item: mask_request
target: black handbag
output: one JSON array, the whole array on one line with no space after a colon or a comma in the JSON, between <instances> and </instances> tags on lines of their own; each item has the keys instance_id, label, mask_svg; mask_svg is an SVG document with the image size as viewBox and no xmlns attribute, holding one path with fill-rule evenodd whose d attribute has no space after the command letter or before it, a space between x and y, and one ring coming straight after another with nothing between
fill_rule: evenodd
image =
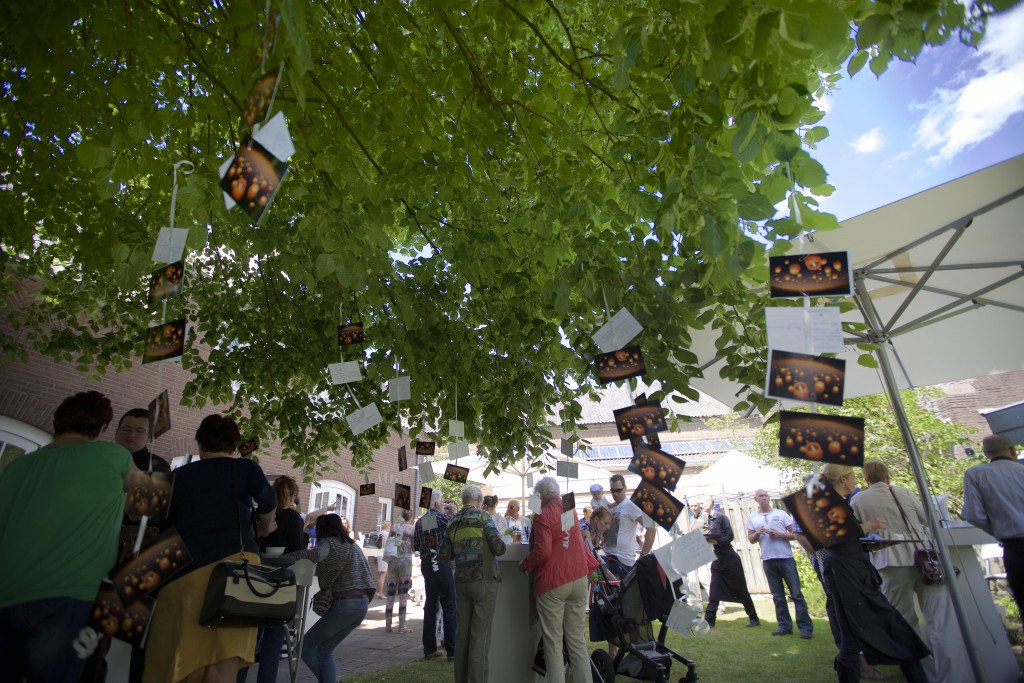
<instances>
[{"instance_id":1,"label":"black handbag","mask_svg":"<svg viewBox=\"0 0 1024 683\"><path fill-rule=\"evenodd\" d=\"M244 556L244 544L240 518L237 519L240 545L240 561L230 560L218 563L211 573L199 619L200 625L211 627L261 627L282 625L294 619L297 609L297 582L293 571L288 567L276 568L250 563ZM236 482L237 462L232 470L232 489L237 499Z\"/></svg>"},{"instance_id":2,"label":"black handbag","mask_svg":"<svg viewBox=\"0 0 1024 683\"><path fill-rule=\"evenodd\" d=\"M945 580L940 560L936 551L931 547L927 547L925 543L915 531L905 513L901 504L890 486L889 491L895 502L905 525L915 541L921 545L915 549L913 557L914 563L918 570L922 581L927 586L944 584ZM957 577L961 574L959 568L953 567Z\"/></svg>"}]
</instances>

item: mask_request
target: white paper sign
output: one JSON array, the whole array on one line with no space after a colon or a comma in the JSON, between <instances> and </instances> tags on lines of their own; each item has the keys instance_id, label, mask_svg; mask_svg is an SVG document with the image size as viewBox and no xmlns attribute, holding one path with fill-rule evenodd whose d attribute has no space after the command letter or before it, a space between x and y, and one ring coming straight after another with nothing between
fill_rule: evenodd
<instances>
[{"instance_id":1,"label":"white paper sign","mask_svg":"<svg viewBox=\"0 0 1024 683\"><path fill-rule=\"evenodd\" d=\"M388 381L389 401L394 402L411 399L411 377L405 376L392 378Z\"/></svg>"},{"instance_id":2,"label":"white paper sign","mask_svg":"<svg viewBox=\"0 0 1024 683\"><path fill-rule=\"evenodd\" d=\"M457 420L449 420L449 436L456 438L462 438L465 436L464 431L464 422Z\"/></svg>"},{"instance_id":3,"label":"white paper sign","mask_svg":"<svg viewBox=\"0 0 1024 683\"><path fill-rule=\"evenodd\" d=\"M690 572L716 559L712 547L704 537L701 529L696 529L689 533L675 539L671 542L655 550L654 554L671 582L684 577Z\"/></svg>"},{"instance_id":4,"label":"white paper sign","mask_svg":"<svg viewBox=\"0 0 1024 683\"><path fill-rule=\"evenodd\" d=\"M768 347L772 349L815 355L826 353L840 353L844 350L839 307L800 308L790 307L769 307L765 309Z\"/></svg>"},{"instance_id":5,"label":"white paper sign","mask_svg":"<svg viewBox=\"0 0 1024 683\"><path fill-rule=\"evenodd\" d=\"M533 473L527 473L526 478L526 485L532 487L534 484L534 477Z\"/></svg>"},{"instance_id":6,"label":"white paper sign","mask_svg":"<svg viewBox=\"0 0 1024 683\"><path fill-rule=\"evenodd\" d=\"M421 517L421 531L429 531L433 530L437 528L437 519L436 515L432 514L426 514Z\"/></svg>"},{"instance_id":7,"label":"white paper sign","mask_svg":"<svg viewBox=\"0 0 1024 683\"><path fill-rule=\"evenodd\" d=\"M362 379L359 361L350 361L331 364L327 367L330 373L332 384L336 385L357 382Z\"/></svg>"},{"instance_id":8,"label":"white paper sign","mask_svg":"<svg viewBox=\"0 0 1024 683\"><path fill-rule=\"evenodd\" d=\"M455 459L464 458L469 456L468 446L468 442L464 441L457 441L448 445L448 450L449 458Z\"/></svg>"},{"instance_id":9,"label":"white paper sign","mask_svg":"<svg viewBox=\"0 0 1024 683\"><path fill-rule=\"evenodd\" d=\"M556 464L556 476L571 478L578 478L579 463L564 461L558 461Z\"/></svg>"},{"instance_id":10,"label":"white paper sign","mask_svg":"<svg viewBox=\"0 0 1024 683\"><path fill-rule=\"evenodd\" d=\"M432 482L436 477L431 463L429 462L419 463L418 467L421 480L424 484Z\"/></svg>"},{"instance_id":11,"label":"white paper sign","mask_svg":"<svg viewBox=\"0 0 1024 683\"><path fill-rule=\"evenodd\" d=\"M358 435L382 422L382 417L375 403L371 403L353 412L346 417L349 426L354 435Z\"/></svg>"},{"instance_id":12,"label":"white paper sign","mask_svg":"<svg viewBox=\"0 0 1024 683\"><path fill-rule=\"evenodd\" d=\"M529 497L527 505L527 509L535 514L539 514L542 509L542 504L541 499L539 495L534 494Z\"/></svg>"},{"instance_id":13,"label":"white paper sign","mask_svg":"<svg viewBox=\"0 0 1024 683\"><path fill-rule=\"evenodd\" d=\"M560 449L562 454L568 457L572 457L574 453L573 446L572 442L568 439L562 438L561 440Z\"/></svg>"},{"instance_id":14,"label":"white paper sign","mask_svg":"<svg viewBox=\"0 0 1024 683\"><path fill-rule=\"evenodd\" d=\"M157 240L152 256L153 260L160 263L173 263L182 259L183 252L189 231L187 228L161 228Z\"/></svg>"},{"instance_id":15,"label":"white paper sign","mask_svg":"<svg viewBox=\"0 0 1024 683\"><path fill-rule=\"evenodd\" d=\"M669 628L684 636L692 634L698 635L694 629L698 626L698 622L702 620L702 612L700 604L691 605L679 600L674 601L668 618L665 623Z\"/></svg>"},{"instance_id":16,"label":"white paper sign","mask_svg":"<svg viewBox=\"0 0 1024 683\"><path fill-rule=\"evenodd\" d=\"M274 117L253 134L253 139L282 161L286 161L295 153L295 148L291 138L283 112L279 112Z\"/></svg>"},{"instance_id":17,"label":"white paper sign","mask_svg":"<svg viewBox=\"0 0 1024 683\"><path fill-rule=\"evenodd\" d=\"M570 510L562 513L561 518L561 525L562 531L568 531L575 524L574 511Z\"/></svg>"},{"instance_id":18,"label":"white paper sign","mask_svg":"<svg viewBox=\"0 0 1024 683\"><path fill-rule=\"evenodd\" d=\"M607 353L623 348L644 329L629 312L626 308L622 308L604 325L592 335L592 339L602 352Z\"/></svg>"}]
</instances>

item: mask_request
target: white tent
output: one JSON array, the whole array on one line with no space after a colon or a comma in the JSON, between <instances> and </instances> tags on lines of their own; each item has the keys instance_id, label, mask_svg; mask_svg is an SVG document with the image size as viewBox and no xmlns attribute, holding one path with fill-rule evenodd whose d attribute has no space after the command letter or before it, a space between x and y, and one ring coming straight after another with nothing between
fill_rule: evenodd
<instances>
[{"instance_id":1,"label":"white tent","mask_svg":"<svg viewBox=\"0 0 1024 683\"><path fill-rule=\"evenodd\" d=\"M719 501L728 499L751 498L756 490L763 488L775 497L784 493L780 471L765 465L749 455L736 450L730 450L716 462L698 474L684 481L682 487L689 498L698 495L710 495Z\"/></svg>"}]
</instances>

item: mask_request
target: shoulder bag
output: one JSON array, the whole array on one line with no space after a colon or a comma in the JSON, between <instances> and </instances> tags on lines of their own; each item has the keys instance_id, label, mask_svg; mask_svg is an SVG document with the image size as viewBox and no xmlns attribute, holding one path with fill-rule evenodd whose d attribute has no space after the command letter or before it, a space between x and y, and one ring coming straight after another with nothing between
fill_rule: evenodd
<instances>
[{"instance_id":1,"label":"shoulder bag","mask_svg":"<svg viewBox=\"0 0 1024 683\"><path fill-rule=\"evenodd\" d=\"M200 625L211 627L261 627L282 625L294 619L297 609L297 582L293 571L286 567L278 568L252 564L245 558L240 516L236 516L240 546L240 561L226 561L218 563L211 573L199 619ZM237 505L237 461L232 468L233 505Z\"/></svg>"},{"instance_id":2,"label":"shoulder bag","mask_svg":"<svg viewBox=\"0 0 1024 683\"><path fill-rule=\"evenodd\" d=\"M894 491L889 485L889 491L895 502L905 525L915 541L921 546L914 549L914 563L918 570L925 585L938 585L943 584L945 580L942 570L942 566L937 553L933 547L927 546L907 517ZM958 568L954 568L958 577L960 572Z\"/></svg>"}]
</instances>

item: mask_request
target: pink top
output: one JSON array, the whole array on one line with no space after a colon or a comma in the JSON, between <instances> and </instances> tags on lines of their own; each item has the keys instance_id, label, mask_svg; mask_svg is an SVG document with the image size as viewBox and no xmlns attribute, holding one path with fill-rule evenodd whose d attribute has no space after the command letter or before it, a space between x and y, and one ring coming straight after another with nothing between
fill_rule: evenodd
<instances>
[{"instance_id":1,"label":"pink top","mask_svg":"<svg viewBox=\"0 0 1024 683\"><path fill-rule=\"evenodd\" d=\"M531 550L520 566L525 570L534 572L534 595L538 596L560 586L586 576L599 566L598 560L589 552L584 543L576 515L573 511L574 523L568 532L569 538L568 548L563 547L564 533L561 528L562 503L559 498L544 507L539 515L534 516Z\"/></svg>"}]
</instances>

